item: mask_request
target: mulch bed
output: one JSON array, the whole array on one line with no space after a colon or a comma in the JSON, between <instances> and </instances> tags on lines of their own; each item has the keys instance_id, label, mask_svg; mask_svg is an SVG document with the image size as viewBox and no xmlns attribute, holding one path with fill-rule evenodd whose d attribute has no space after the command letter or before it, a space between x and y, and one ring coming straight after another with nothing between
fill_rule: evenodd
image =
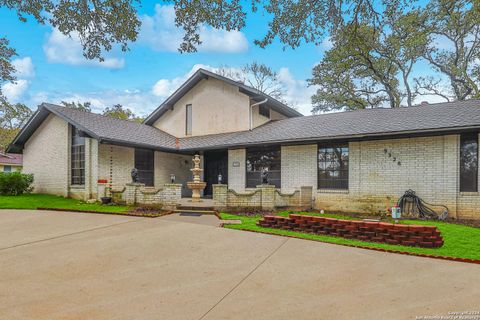
<instances>
[{"instance_id":1,"label":"mulch bed","mask_svg":"<svg viewBox=\"0 0 480 320\"><path fill-rule=\"evenodd\" d=\"M90 210L67 209L55 208L46 208L40 207L36 209L39 210L59 211L64 212L74 212L85 213L100 214L115 215L126 216L143 217L154 218L163 216L174 213L172 211L160 210L151 208L147 208L137 207L129 211L125 212L106 212Z\"/></svg>"}]
</instances>

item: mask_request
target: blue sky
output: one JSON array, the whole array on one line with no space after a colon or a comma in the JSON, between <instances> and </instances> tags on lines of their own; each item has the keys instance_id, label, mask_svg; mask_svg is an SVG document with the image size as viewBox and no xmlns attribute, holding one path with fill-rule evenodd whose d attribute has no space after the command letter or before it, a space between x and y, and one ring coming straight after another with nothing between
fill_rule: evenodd
<instances>
[{"instance_id":1,"label":"blue sky","mask_svg":"<svg viewBox=\"0 0 480 320\"><path fill-rule=\"evenodd\" d=\"M120 102L140 115L146 115L154 109L198 67L214 68L226 65L236 68L255 60L269 65L280 73L280 78L287 91L287 98L298 105L300 111L305 114L310 114L310 97L315 88L308 88L305 80L310 77L312 68L322 57L322 53L328 46L328 41L318 47L308 44L294 50L288 49L284 50L281 44L275 43L264 49L255 46L253 41L265 35L267 22L262 14L249 15L246 28L239 32L228 32L204 28L201 33L205 41L198 53L181 54L176 51L181 31L173 26L173 8L163 3L159 4L154 1L143 1L139 14L143 24L137 42L130 45L130 52L124 53L115 49L105 55L106 60L103 64L85 60L82 56L81 48L75 39L68 39L49 26L40 25L31 18L26 24L19 21L15 12L0 8L0 36L6 36L19 55L14 62L18 70L18 80L16 84L4 84L3 91L12 102L23 102L33 109L43 101L58 103L63 100L70 101L91 101L96 111Z\"/></svg>"}]
</instances>

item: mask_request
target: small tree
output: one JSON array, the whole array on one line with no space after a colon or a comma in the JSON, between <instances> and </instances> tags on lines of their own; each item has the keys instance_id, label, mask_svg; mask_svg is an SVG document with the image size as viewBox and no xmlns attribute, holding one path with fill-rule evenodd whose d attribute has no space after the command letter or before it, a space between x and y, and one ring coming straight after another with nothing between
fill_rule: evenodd
<instances>
[{"instance_id":1,"label":"small tree","mask_svg":"<svg viewBox=\"0 0 480 320\"><path fill-rule=\"evenodd\" d=\"M215 70L216 73L225 77L241 82L270 96L286 104L292 103L286 101L286 91L279 79L278 72L275 71L270 67L265 64L254 61L254 62L245 65L239 69L232 68L228 66L221 66L219 69Z\"/></svg>"},{"instance_id":2,"label":"small tree","mask_svg":"<svg viewBox=\"0 0 480 320\"><path fill-rule=\"evenodd\" d=\"M119 119L126 120L134 120L135 118L135 114L130 109L125 107L120 104L115 104L114 106L110 107L106 107L103 112L103 115Z\"/></svg>"},{"instance_id":3,"label":"small tree","mask_svg":"<svg viewBox=\"0 0 480 320\"><path fill-rule=\"evenodd\" d=\"M82 102L76 102L76 103L72 101L72 102L61 101L61 104L66 107L69 108L87 112L91 112L91 103L89 102L80 103Z\"/></svg>"},{"instance_id":4,"label":"small tree","mask_svg":"<svg viewBox=\"0 0 480 320\"><path fill-rule=\"evenodd\" d=\"M32 111L28 107L23 104L19 103L15 104L11 104L2 97L0 97L0 151L5 150L10 143L24 125L32 115Z\"/></svg>"}]
</instances>

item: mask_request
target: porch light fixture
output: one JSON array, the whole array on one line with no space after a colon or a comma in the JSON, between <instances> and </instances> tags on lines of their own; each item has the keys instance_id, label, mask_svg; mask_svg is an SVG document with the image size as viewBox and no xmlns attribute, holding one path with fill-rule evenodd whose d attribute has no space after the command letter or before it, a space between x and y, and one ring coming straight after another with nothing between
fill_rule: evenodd
<instances>
[{"instance_id":1,"label":"porch light fixture","mask_svg":"<svg viewBox=\"0 0 480 320\"><path fill-rule=\"evenodd\" d=\"M175 178L176 180L175 174L170 174L170 179L171 183L175 183Z\"/></svg>"},{"instance_id":2,"label":"porch light fixture","mask_svg":"<svg viewBox=\"0 0 480 320\"><path fill-rule=\"evenodd\" d=\"M222 178L223 178L221 173L219 174L218 175L218 184L222 184Z\"/></svg>"}]
</instances>

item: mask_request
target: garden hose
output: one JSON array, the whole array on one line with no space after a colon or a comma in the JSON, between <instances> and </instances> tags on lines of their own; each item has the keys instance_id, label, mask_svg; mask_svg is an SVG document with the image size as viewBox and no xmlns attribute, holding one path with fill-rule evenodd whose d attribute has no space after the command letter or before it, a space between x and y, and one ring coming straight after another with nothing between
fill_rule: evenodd
<instances>
[{"instance_id":1,"label":"garden hose","mask_svg":"<svg viewBox=\"0 0 480 320\"><path fill-rule=\"evenodd\" d=\"M399 199L397 203L401 210L402 214L406 213L410 214L413 213L418 214L420 219L431 220L445 220L448 216L449 209L445 205L441 205L431 204L426 202L416 195L415 191L408 189ZM428 206L436 206L443 207L444 209L443 213L439 215L438 213Z\"/></svg>"}]
</instances>

